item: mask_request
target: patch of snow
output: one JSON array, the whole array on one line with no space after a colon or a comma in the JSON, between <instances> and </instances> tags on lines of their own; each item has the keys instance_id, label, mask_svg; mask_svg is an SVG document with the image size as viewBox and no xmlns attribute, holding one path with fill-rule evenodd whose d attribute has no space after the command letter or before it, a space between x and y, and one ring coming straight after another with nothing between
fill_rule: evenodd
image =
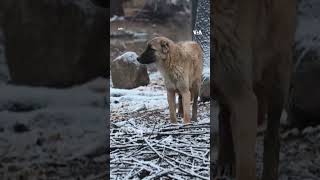
<instances>
[{"instance_id":1,"label":"patch of snow","mask_svg":"<svg viewBox=\"0 0 320 180\"><path fill-rule=\"evenodd\" d=\"M144 38L145 38L149 35L147 33L143 32L135 32L133 36L134 38L138 38L141 39L141 38L145 40Z\"/></svg>"},{"instance_id":2,"label":"patch of snow","mask_svg":"<svg viewBox=\"0 0 320 180\"><path fill-rule=\"evenodd\" d=\"M167 103L166 91L163 86L163 82L161 82L162 79L159 72L155 73L151 73L149 77L151 83L159 82L162 83L162 86L156 85L141 86L137 88L131 89L130 90L124 89L110 88L110 95L111 111L125 112L129 112L138 110L142 107L147 109L151 109L164 108L168 106Z\"/></svg>"},{"instance_id":3,"label":"patch of snow","mask_svg":"<svg viewBox=\"0 0 320 180\"><path fill-rule=\"evenodd\" d=\"M121 55L112 61L116 61L122 59L120 60L124 60L128 62L132 62L136 64L137 64L141 65L140 64L137 60L138 55L134 52L129 52L131 51L127 52Z\"/></svg>"},{"instance_id":4,"label":"patch of snow","mask_svg":"<svg viewBox=\"0 0 320 180\"><path fill-rule=\"evenodd\" d=\"M90 142L98 141L105 142L105 132L101 133L101 127L105 126L107 128L105 121L106 103L105 105L106 79L100 78L86 84L66 89L59 89L39 87L30 87L4 84L0 85L0 127L5 130L1 133L12 146L17 148L12 149L6 156L9 157L19 157L23 153L27 157L37 157L44 161L51 159L50 154L54 157L59 157L63 156L68 157L79 152L85 146ZM16 133L13 128L16 123L24 124L29 130L22 133ZM35 144L39 139L43 139L43 143L45 143L48 151L42 151L43 146L36 146ZM49 153L55 151L54 155ZM53 140L52 137L58 138ZM68 143L68 146L63 145Z\"/></svg>"},{"instance_id":5,"label":"patch of snow","mask_svg":"<svg viewBox=\"0 0 320 180\"><path fill-rule=\"evenodd\" d=\"M124 17L122 16L118 16L114 15L114 16L110 18L110 22L119 21L125 20L124 19Z\"/></svg>"},{"instance_id":6,"label":"patch of snow","mask_svg":"<svg viewBox=\"0 0 320 180\"><path fill-rule=\"evenodd\" d=\"M188 171L192 176L201 176L201 179L209 179L210 145L210 115L209 111L210 103L207 102L199 105L197 121L187 125L183 124L182 119L178 118L178 124L171 124L169 121L169 112L162 109L151 110L147 110L143 112L129 112L125 114L116 114L111 118L110 129L110 145L111 149L110 156L110 179L123 179L127 178L132 179L138 178L139 169L144 169L151 174L147 177L154 177L158 174L167 170L175 169L168 177L181 176L180 179L191 178L180 168L176 168L175 165L185 168L195 167ZM134 173L133 174L124 172L126 170ZM156 161L160 158L162 157L162 161Z\"/></svg>"}]
</instances>

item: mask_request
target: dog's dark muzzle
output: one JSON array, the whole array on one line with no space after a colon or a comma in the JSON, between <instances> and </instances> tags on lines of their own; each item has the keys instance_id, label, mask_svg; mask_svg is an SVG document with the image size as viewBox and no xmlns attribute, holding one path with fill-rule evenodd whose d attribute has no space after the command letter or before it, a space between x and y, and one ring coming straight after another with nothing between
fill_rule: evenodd
<instances>
[{"instance_id":1,"label":"dog's dark muzzle","mask_svg":"<svg viewBox=\"0 0 320 180\"><path fill-rule=\"evenodd\" d=\"M156 59L154 53L155 52L147 51L149 50L146 51L137 58L137 61L142 64L150 64L156 61Z\"/></svg>"}]
</instances>

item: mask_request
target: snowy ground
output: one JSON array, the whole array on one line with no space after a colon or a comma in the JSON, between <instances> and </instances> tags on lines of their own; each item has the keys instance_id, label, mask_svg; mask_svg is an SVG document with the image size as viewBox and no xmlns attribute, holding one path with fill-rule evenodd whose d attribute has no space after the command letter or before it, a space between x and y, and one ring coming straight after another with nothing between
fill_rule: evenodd
<instances>
[{"instance_id":1,"label":"snowy ground","mask_svg":"<svg viewBox=\"0 0 320 180\"><path fill-rule=\"evenodd\" d=\"M209 169L210 155L209 151L210 135L210 103L199 103L198 115L198 120L189 125L184 125L181 118L178 118L178 125L171 125L169 118L169 112L166 97L166 92L163 85L163 81L159 73L151 73L150 78L151 83L148 86L140 87L130 90L110 89L111 117L110 134L111 160L110 164L111 168L111 179L121 179L125 178L140 179L158 178L163 179L167 178L174 179L209 179Z\"/></svg>"},{"instance_id":2,"label":"snowy ground","mask_svg":"<svg viewBox=\"0 0 320 180\"><path fill-rule=\"evenodd\" d=\"M105 115L106 109L105 100L107 79L99 78L86 84L66 89L61 89L19 86L4 84L0 84L0 179L89 179L95 176L101 176L97 173L106 172L106 159L105 148L106 130Z\"/></svg>"},{"instance_id":3,"label":"snowy ground","mask_svg":"<svg viewBox=\"0 0 320 180\"><path fill-rule=\"evenodd\" d=\"M165 108L168 106L167 104L165 87L163 85L163 80L159 72L149 74L150 84L147 86L141 86L137 88L128 90L126 89L120 89L112 88L112 82L110 81L111 86L110 91L110 107L112 112L119 112L117 113L126 112L131 112L136 111L142 109L148 109L148 110L152 109Z\"/></svg>"}]
</instances>

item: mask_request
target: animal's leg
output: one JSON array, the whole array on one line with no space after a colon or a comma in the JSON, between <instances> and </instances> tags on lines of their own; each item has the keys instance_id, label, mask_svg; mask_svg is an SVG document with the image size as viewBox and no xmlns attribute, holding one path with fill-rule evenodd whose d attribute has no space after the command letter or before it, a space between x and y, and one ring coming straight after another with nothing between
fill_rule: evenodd
<instances>
[{"instance_id":1,"label":"animal's leg","mask_svg":"<svg viewBox=\"0 0 320 180\"><path fill-rule=\"evenodd\" d=\"M219 119L219 136L218 157L218 172L217 176L219 177L224 176L234 176L234 165L234 151L230 121L230 111L229 111L227 106L225 105L220 104L220 108L218 117Z\"/></svg>"},{"instance_id":2,"label":"animal's leg","mask_svg":"<svg viewBox=\"0 0 320 180\"><path fill-rule=\"evenodd\" d=\"M167 98L169 106L170 116L171 123L175 123L177 122L176 117L176 108L175 95L175 91L171 90L167 90Z\"/></svg>"},{"instance_id":3,"label":"animal's leg","mask_svg":"<svg viewBox=\"0 0 320 180\"><path fill-rule=\"evenodd\" d=\"M191 95L189 90L185 90L184 92L181 92L182 98L183 110L183 114L184 122L185 124L190 123L190 97Z\"/></svg>"},{"instance_id":4,"label":"animal's leg","mask_svg":"<svg viewBox=\"0 0 320 180\"><path fill-rule=\"evenodd\" d=\"M267 98L265 92L265 91L262 86L261 88L260 86L255 88L255 93L257 97L258 105L258 126L263 125L264 121L265 122L267 110Z\"/></svg>"},{"instance_id":5,"label":"animal's leg","mask_svg":"<svg viewBox=\"0 0 320 180\"><path fill-rule=\"evenodd\" d=\"M255 96L253 92L250 91L240 94L240 96L234 97L230 100L231 106L231 124L232 134L234 145L236 168L236 180L256 180L256 162L255 153L256 143L257 121L257 101Z\"/></svg>"},{"instance_id":6,"label":"animal's leg","mask_svg":"<svg viewBox=\"0 0 320 180\"><path fill-rule=\"evenodd\" d=\"M264 153L263 162L264 166L263 173L263 180L274 180L278 179L278 171L279 155L280 145L279 134L280 120L283 104L283 96L282 96L280 91L278 90L272 90L274 91L272 97L269 102L267 128L264 139Z\"/></svg>"},{"instance_id":7,"label":"animal's leg","mask_svg":"<svg viewBox=\"0 0 320 180\"><path fill-rule=\"evenodd\" d=\"M196 121L197 119L197 115L198 103L199 89L197 85L196 86L192 88L193 99L192 112L192 121Z\"/></svg>"},{"instance_id":8,"label":"animal's leg","mask_svg":"<svg viewBox=\"0 0 320 180\"><path fill-rule=\"evenodd\" d=\"M179 94L178 101L178 115L182 117L183 117L183 111L182 98L181 94Z\"/></svg>"},{"instance_id":9,"label":"animal's leg","mask_svg":"<svg viewBox=\"0 0 320 180\"><path fill-rule=\"evenodd\" d=\"M281 73L281 75L276 75L273 79L274 83L270 83L271 87L270 87L268 99L269 99L268 104L268 115L267 128L264 139L264 145L263 164L264 164L262 180L277 180L278 178L279 150L280 152L280 139L279 135L280 121L281 115L287 95L289 90L290 76L290 70L291 66L287 62L286 68L281 68L281 71L277 70L278 73Z\"/></svg>"}]
</instances>

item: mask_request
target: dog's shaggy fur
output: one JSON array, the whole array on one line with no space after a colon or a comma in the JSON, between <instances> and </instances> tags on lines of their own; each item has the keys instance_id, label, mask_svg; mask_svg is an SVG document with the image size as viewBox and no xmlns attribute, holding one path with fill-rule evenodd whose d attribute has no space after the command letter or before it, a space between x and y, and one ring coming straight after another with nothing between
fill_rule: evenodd
<instances>
[{"instance_id":1,"label":"dog's shaggy fur","mask_svg":"<svg viewBox=\"0 0 320 180\"><path fill-rule=\"evenodd\" d=\"M218 0L213 3L213 11L212 17L214 17L213 36L214 57L213 66L213 85L211 89L211 94L216 94L220 106L219 121L218 176L223 176L227 175L229 167L233 170L237 180L256 180L256 137L258 122L262 123L267 114L267 127L264 138L263 171L262 180L278 180L279 148L280 148L279 131L281 113L285 103L288 94L292 65L292 53L294 41L296 8L296 0Z\"/></svg>"},{"instance_id":2,"label":"dog's shaggy fur","mask_svg":"<svg viewBox=\"0 0 320 180\"><path fill-rule=\"evenodd\" d=\"M149 64L155 62L163 77L164 77L165 85L167 89L167 95L170 113L170 118L172 123L176 123L176 111L175 94L179 93L179 113L183 114L184 123L190 123L190 99L193 98L192 115L192 121L196 120L197 116L197 101L199 94L201 83L203 64L203 57L201 47L197 43L192 41L176 43L165 37L156 37L149 41L145 50L137 60L143 64Z\"/></svg>"}]
</instances>

